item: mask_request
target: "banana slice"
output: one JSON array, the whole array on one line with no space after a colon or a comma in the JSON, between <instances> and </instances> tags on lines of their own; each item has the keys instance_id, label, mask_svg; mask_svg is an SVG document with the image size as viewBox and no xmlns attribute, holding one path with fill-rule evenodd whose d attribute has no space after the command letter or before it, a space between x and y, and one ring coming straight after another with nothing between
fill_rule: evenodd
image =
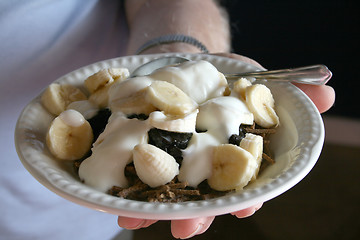
<instances>
[{"instance_id":1,"label":"banana slice","mask_svg":"<svg viewBox=\"0 0 360 240\"><path fill-rule=\"evenodd\" d=\"M109 105L109 91L112 87L115 84L122 81L122 79L117 79L113 81L98 89L89 96L89 101L93 102L95 104L100 108L107 108Z\"/></svg>"},{"instance_id":2,"label":"banana slice","mask_svg":"<svg viewBox=\"0 0 360 240\"><path fill-rule=\"evenodd\" d=\"M62 112L65 111L67 106L72 102L82 100L86 100L87 98L83 92L81 90L74 86L70 85L61 85L57 83L53 83L48 86L44 92L41 97L41 101L42 103L49 112L57 116L58 115Z\"/></svg>"},{"instance_id":3,"label":"banana slice","mask_svg":"<svg viewBox=\"0 0 360 240\"><path fill-rule=\"evenodd\" d=\"M179 166L175 159L169 154L159 148L149 144L139 144L134 147L133 152L133 160L134 164L137 174L142 181L151 187L155 188L156 187L161 186L171 181L179 172Z\"/></svg>"},{"instance_id":4,"label":"banana slice","mask_svg":"<svg viewBox=\"0 0 360 240\"><path fill-rule=\"evenodd\" d=\"M93 117L98 113L99 109L97 106L88 100L82 100L80 101L76 101L69 104L66 109L71 109L75 110L79 112L83 115L85 119L89 119Z\"/></svg>"},{"instance_id":5,"label":"banana slice","mask_svg":"<svg viewBox=\"0 0 360 240\"><path fill-rule=\"evenodd\" d=\"M236 190L240 190L249 183L257 168L257 164L255 159L252 154L240 147L230 144L223 144L214 148L214 153L212 165L212 173L210 178L208 178L208 183L210 187L216 190L221 191Z\"/></svg>"},{"instance_id":6,"label":"banana slice","mask_svg":"<svg viewBox=\"0 0 360 240\"><path fill-rule=\"evenodd\" d=\"M128 78L129 74L128 69L124 68L111 68L107 69L103 69L87 78L84 83L86 87L87 87L91 94L89 100L94 103L100 108L104 108L108 107L109 103L109 90L114 83L123 81Z\"/></svg>"},{"instance_id":7,"label":"banana slice","mask_svg":"<svg viewBox=\"0 0 360 240\"><path fill-rule=\"evenodd\" d=\"M196 110L183 117L179 118L178 116L168 115L161 111L155 111L149 114L149 121L150 125L156 128L168 131L175 132L195 132L196 127L196 121L198 110L197 108Z\"/></svg>"},{"instance_id":8,"label":"banana slice","mask_svg":"<svg viewBox=\"0 0 360 240\"><path fill-rule=\"evenodd\" d=\"M253 114L255 122L259 125L265 128L276 127L279 123L279 119L275 111L275 102L271 92L269 88L264 85L260 84L256 84L246 88L246 102L248 107Z\"/></svg>"},{"instance_id":9,"label":"banana slice","mask_svg":"<svg viewBox=\"0 0 360 240\"><path fill-rule=\"evenodd\" d=\"M192 99L179 88L172 84L164 81L154 81L147 89L147 100L153 105L159 109L167 114L178 115L182 116L194 111L197 105Z\"/></svg>"},{"instance_id":10,"label":"banana slice","mask_svg":"<svg viewBox=\"0 0 360 240\"><path fill-rule=\"evenodd\" d=\"M87 78L84 83L91 94L108 84L110 84L115 80L120 79L124 79L128 78L130 74L129 73L128 69L124 68L109 68L107 69L103 69L92 75Z\"/></svg>"},{"instance_id":11,"label":"banana slice","mask_svg":"<svg viewBox=\"0 0 360 240\"><path fill-rule=\"evenodd\" d=\"M143 114L148 115L152 112L156 110L155 106L154 106L146 100L147 89L143 89L128 97L119 99L111 102L110 107L110 108L113 112L117 111L121 111L125 114Z\"/></svg>"},{"instance_id":12,"label":"banana slice","mask_svg":"<svg viewBox=\"0 0 360 240\"><path fill-rule=\"evenodd\" d=\"M240 143L240 147L246 150L251 153L254 157L256 161L257 165L257 168L251 180L255 180L257 177L260 167L262 159L263 147L263 139L261 136L249 133L246 133L244 138L242 139Z\"/></svg>"},{"instance_id":13,"label":"banana slice","mask_svg":"<svg viewBox=\"0 0 360 240\"><path fill-rule=\"evenodd\" d=\"M245 100L246 98L246 93L245 95L246 89L246 88L252 85L252 84L248 79L244 78L241 78L235 82L233 86L233 92L235 92L241 99Z\"/></svg>"},{"instance_id":14,"label":"banana slice","mask_svg":"<svg viewBox=\"0 0 360 240\"><path fill-rule=\"evenodd\" d=\"M146 88L151 85L151 84L154 80L152 79L148 76L143 76L139 77L136 77L127 79L123 81L115 82L109 90L109 102L111 106L111 103L120 99L124 99L129 97Z\"/></svg>"},{"instance_id":15,"label":"banana slice","mask_svg":"<svg viewBox=\"0 0 360 240\"><path fill-rule=\"evenodd\" d=\"M53 121L51 124L46 137L46 143L51 153L56 157L62 160L76 160L82 158L90 150L93 139L93 134L92 129L89 123L85 119L82 114L74 110L70 109L63 112L57 117Z\"/></svg>"},{"instance_id":16,"label":"banana slice","mask_svg":"<svg viewBox=\"0 0 360 240\"><path fill-rule=\"evenodd\" d=\"M91 102L100 108L104 108L108 107L108 103L109 99L108 91L112 85L111 83L110 83L105 86L92 93L89 97L89 101Z\"/></svg>"}]
</instances>

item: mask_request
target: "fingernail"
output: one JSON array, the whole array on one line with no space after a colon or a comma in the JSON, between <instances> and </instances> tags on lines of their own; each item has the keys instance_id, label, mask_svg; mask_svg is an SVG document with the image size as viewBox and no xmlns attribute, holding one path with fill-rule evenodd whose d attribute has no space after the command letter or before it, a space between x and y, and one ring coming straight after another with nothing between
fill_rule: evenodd
<instances>
[{"instance_id":1,"label":"fingernail","mask_svg":"<svg viewBox=\"0 0 360 240\"><path fill-rule=\"evenodd\" d=\"M200 224L202 223L198 224L197 228L189 235L186 237L180 239L187 239L192 237L196 235L201 232L202 228L203 228L204 224Z\"/></svg>"},{"instance_id":2,"label":"fingernail","mask_svg":"<svg viewBox=\"0 0 360 240\"><path fill-rule=\"evenodd\" d=\"M133 226L127 226L126 229L131 230L135 230L141 228L146 222L146 220L144 220L140 221L137 225Z\"/></svg>"},{"instance_id":3,"label":"fingernail","mask_svg":"<svg viewBox=\"0 0 360 240\"><path fill-rule=\"evenodd\" d=\"M255 208L255 211L259 210L262 206L264 204L262 203L258 204Z\"/></svg>"}]
</instances>

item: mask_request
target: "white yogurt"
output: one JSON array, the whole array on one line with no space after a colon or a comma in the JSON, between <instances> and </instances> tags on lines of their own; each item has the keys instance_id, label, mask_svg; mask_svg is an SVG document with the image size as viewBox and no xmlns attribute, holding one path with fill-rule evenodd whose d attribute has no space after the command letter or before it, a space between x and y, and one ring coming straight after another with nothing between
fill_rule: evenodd
<instances>
[{"instance_id":1,"label":"white yogurt","mask_svg":"<svg viewBox=\"0 0 360 240\"><path fill-rule=\"evenodd\" d=\"M191 139L187 148L183 152L183 159L179 174L178 179L183 182L188 182L190 186L196 187L199 184L206 179L211 176L212 168L212 157L213 147L220 144L219 140L215 138L209 133L194 133Z\"/></svg>"},{"instance_id":2,"label":"white yogurt","mask_svg":"<svg viewBox=\"0 0 360 240\"><path fill-rule=\"evenodd\" d=\"M78 127L84 124L85 120L82 114L76 110L70 109L63 112L59 115L59 117L66 125L74 127Z\"/></svg>"},{"instance_id":3,"label":"white yogurt","mask_svg":"<svg viewBox=\"0 0 360 240\"><path fill-rule=\"evenodd\" d=\"M194 120L196 117L196 127L208 131L201 133L195 133L194 124L185 124L190 127L183 132L194 132L187 149L183 150L183 160L179 175L179 180L188 182L191 186L195 187L204 180L211 176L212 156L213 147L223 143L227 143L229 138L233 134L238 134L240 124L252 124L254 119L252 114L243 101L234 96L223 97L223 94L227 85L226 80L213 65L205 61L196 62L186 62L176 67L169 67L163 68L146 77L137 77L114 84L109 90L110 108L112 103L119 99L128 97L150 85L154 80L162 80L172 83L181 89L198 103L202 103L199 108L194 114ZM136 119L127 119L123 113L114 110L104 131L93 145L93 154L80 165L79 176L89 185L101 191L105 192L113 186L127 187L127 181L124 175L124 169L127 164L132 161L132 150L137 144L148 142L147 132L156 124L164 125L162 121L172 121L167 123L167 127L181 127L180 119L168 119L162 112L153 112L150 119L144 121Z\"/></svg>"},{"instance_id":4,"label":"white yogurt","mask_svg":"<svg viewBox=\"0 0 360 240\"><path fill-rule=\"evenodd\" d=\"M79 112L83 115L85 119L89 119L93 117L98 113L99 109L95 104L88 100L79 100L81 101L77 101L70 103L67 107L67 109L71 109L75 110Z\"/></svg>"},{"instance_id":5,"label":"white yogurt","mask_svg":"<svg viewBox=\"0 0 360 240\"><path fill-rule=\"evenodd\" d=\"M213 98L203 104L199 107L199 114L198 112L196 127L202 130L207 130L207 132L215 137L222 143L226 143L229 138L232 134L239 134L239 128L240 124L252 124L254 119L253 114L249 110L244 102L239 99L235 97L227 96L223 96L221 97Z\"/></svg>"},{"instance_id":6,"label":"white yogurt","mask_svg":"<svg viewBox=\"0 0 360 240\"><path fill-rule=\"evenodd\" d=\"M105 192L114 186L127 187L128 182L127 181L124 174L124 169L127 164L131 162L132 158L132 149L138 144L147 142L147 133L149 130L149 126L144 121L140 121L136 119L128 119L120 114L119 114L111 119L101 137L99 137L92 150L93 152L91 156L83 161L79 169L79 176L86 184L99 190Z\"/></svg>"},{"instance_id":7,"label":"white yogurt","mask_svg":"<svg viewBox=\"0 0 360 240\"><path fill-rule=\"evenodd\" d=\"M135 93L149 86L150 86L153 81L153 79L148 76L143 76L139 77L131 78L127 80L114 83L110 88L108 92L109 98L109 103L111 109L111 104L117 100L129 97Z\"/></svg>"},{"instance_id":8,"label":"white yogurt","mask_svg":"<svg viewBox=\"0 0 360 240\"><path fill-rule=\"evenodd\" d=\"M215 97L222 96L227 86L227 82L224 76L210 63L206 61L201 60L199 61L193 61L185 62L175 67L165 67L157 70L150 75L153 79L158 80L166 81L171 83L183 90L186 93L195 101L200 104L211 98Z\"/></svg>"}]
</instances>

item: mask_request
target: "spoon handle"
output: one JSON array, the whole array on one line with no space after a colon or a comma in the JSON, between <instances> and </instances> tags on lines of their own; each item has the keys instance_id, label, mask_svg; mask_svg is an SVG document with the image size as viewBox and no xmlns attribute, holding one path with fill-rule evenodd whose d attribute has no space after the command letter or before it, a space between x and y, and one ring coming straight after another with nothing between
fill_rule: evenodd
<instances>
[{"instance_id":1,"label":"spoon handle","mask_svg":"<svg viewBox=\"0 0 360 240\"><path fill-rule=\"evenodd\" d=\"M321 85L326 84L328 80L332 77L331 71L324 65L312 65L303 67L288 69L279 70L263 71L243 73L229 74L225 74L226 79L230 79L244 77L253 77L257 79L265 79L269 81L279 81L294 82L308 84L317 85Z\"/></svg>"}]
</instances>

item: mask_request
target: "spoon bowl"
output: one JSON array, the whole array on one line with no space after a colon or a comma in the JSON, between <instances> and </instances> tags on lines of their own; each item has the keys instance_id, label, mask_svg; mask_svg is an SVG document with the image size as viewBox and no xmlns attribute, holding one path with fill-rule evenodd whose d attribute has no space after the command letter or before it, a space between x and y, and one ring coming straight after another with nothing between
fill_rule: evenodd
<instances>
[{"instance_id":1,"label":"spoon bowl","mask_svg":"<svg viewBox=\"0 0 360 240\"><path fill-rule=\"evenodd\" d=\"M163 57L155 59L144 64L135 69L130 76L131 77L145 76L150 74L155 70L165 66L173 65L182 63L190 60L186 58L177 56L172 56L168 57Z\"/></svg>"}]
</instances>

